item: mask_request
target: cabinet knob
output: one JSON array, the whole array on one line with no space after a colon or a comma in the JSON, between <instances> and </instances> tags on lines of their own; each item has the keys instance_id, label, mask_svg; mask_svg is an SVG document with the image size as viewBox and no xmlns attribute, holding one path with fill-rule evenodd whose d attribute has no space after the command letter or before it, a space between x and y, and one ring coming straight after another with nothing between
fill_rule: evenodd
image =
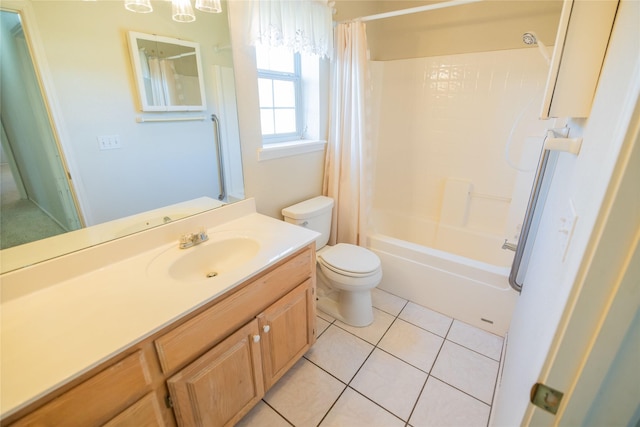
<instances>
[{"instance_id":1,"label":"cabinet knob","mask_svg":"<svg viewBox=\"0 0 640 427\"><path fill-rule=\"evenodd\" d=\"M264 325L263 328L263 332L268 333L270 330L270 325Z\"/></svg>"},{"instance_id":2,"label":"cabinet knob","mask_svg":"<svg viewBox=\"0 0 640 427\"><path fill-rule=\"evenodd\" d=\"M261 338L260 335L254 335L253 337L253 341L256 343L260 341Z\"/></svg>"}]
</instances>

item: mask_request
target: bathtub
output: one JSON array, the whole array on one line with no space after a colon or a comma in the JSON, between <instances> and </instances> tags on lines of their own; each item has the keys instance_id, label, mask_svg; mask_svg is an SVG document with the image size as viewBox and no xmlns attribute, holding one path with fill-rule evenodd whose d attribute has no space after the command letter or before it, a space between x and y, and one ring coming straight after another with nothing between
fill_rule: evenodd
<instances>
[{"instance_id":1,"label":"bathtub","mask_svg":"<svg viewBox=\"0 0 640 427\"><path fill-rule=\"evenodd\" d=\"M503 337L507 332L514 307L519 294L508 285L508 278L513 252L502 250L500 236L468 230L463 227L448 227L431 221L400 218L382 220L376 214L378 230L366 236L367 247L380 257L383 270L383 278L379 288L418 304ZM454 244L461 250L453 254Z\"/></svg>"}]
</instances>

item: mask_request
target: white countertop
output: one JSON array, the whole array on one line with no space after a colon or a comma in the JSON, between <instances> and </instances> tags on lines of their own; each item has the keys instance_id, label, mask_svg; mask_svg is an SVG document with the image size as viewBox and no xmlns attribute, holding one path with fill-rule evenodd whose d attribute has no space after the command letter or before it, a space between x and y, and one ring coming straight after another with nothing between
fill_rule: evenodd
<instances>
[{"instance_id":1,"label":"white countertop","mask_svg":"<svg viewBox=\"0 0 640 427\"><path fill-rule=\"evenodd\" d=\"M238 218L207 229L211 241L215 241L217 233L234 231L258 239L261 243L260 252L243 267L200 282L179 281L148 271L147 267L156 257L177 246L177 234L175 240L99 268L46 285L29 285L34 289L23 294L8 291L9 299L4 294L1 309L1 359L0 364L1 412L4 417L51 391L208 302L313 241L317 233L253 212ZM143 239L145 235L152 237L153 229L131 238ZM55 261L50 261L50 268L55 268ZM154 232L163 232L161 227Z\"/></svg>"}]
</instances>

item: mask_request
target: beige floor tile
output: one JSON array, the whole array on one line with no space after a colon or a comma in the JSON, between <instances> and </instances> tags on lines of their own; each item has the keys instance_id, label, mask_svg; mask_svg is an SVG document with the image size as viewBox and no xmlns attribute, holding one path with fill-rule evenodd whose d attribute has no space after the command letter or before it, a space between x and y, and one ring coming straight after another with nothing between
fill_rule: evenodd
<instances>
[{"instance_id":1,"label":"beige floor tile","mask_svg":"<svg viewBox=\"0 0 640 427\"><path fill-rule=\"evenodd\" d=\"M498 362L459 345L446 340L432 369L431 375L477 398L488 404L491 404L499 365Z\"/></svg>"},{"instance_id":2,"label":"beige floor tile","mask_svg":"<svg viewBox=\"0 0 640 427\"><path fill-rule=\"evenodd\" d=\"M303 358L279 380L265 396L264 400L290 422L296 426L316 426L338 398L346 386L307 360Z\"/></svg>"},{"instance_id":3,"label":"beige floor tile","mask_svg":"<svg viewBox=\"0 0 640 427\"><path fill-rule=\"evenodd\" d=\"M371 352L374 346L344 330L332 324L318 339L311 349L306 353L305 357L345 383L350 381Z\"/></svg>"},{"instance_id":4,"label":"beige floor tile","mask_svg":"<svg viewBox=\"0 0 640 427\"><path fill-rule=\"evenodd\" d=\"M316 321L317 337L318 337L329 327L331 323L325 320L319 316L316 316Z\"/></svg>"},{"instance_id":5,"label":"beige floor tile","mask_svg":"<svg viewBox=\"0 0 640 427\"><path fill-rule=\"evenodd\" d=\"M454 319L453 324L447 336L447 339L470 349L478 352L499 362L503 344L503 338Z\"/></svg>"},{"instance_id":6,"label":"beige floor tile","mask_svg":"<svg viewBox=\"0 0 640 427\"><path fill-rule=\"evenodd\" d=\"M376 349L367 360L350 385L355 389L392 413L406 421L410 415L413 407L427 378L427 374L383 351Z\"/></svg>"},{"instance_id":7,"label":"beige floor tile","mask_svg":"<svg viewBox=\"0 0 640 427\"><path fill-rule=\"evenodd\" d=\"M263 401L260 401L240 422L236 424L236 427L290 427L289 423Z\"/></svg>"},{"instance_id":8,"label":"beige floor tile","mask_svg":"<svg viewBox=\"0 0 640 427\"><path fill-rule=\"evenodd\" d=\"M394 320L395 317L379 309L373 308L374 319L372 324L365 327L356 327L348 325L341 321L338 320L334 323L341 328L346 330L372 344L376 345L380 340Z\"/></svg>"},{"instance_id":9,"label":"beige floor tile","mask_svg":"<svg viewBox=\"0 0 640 427\"><path fill-rule=\"evenodd\" d=\"M320 425L322 427L402 427L406 424L401 420L352 389L348 387Z\"/></svg>"},{"instance_id":10,"label":"beige floor tile","mask_svg":"<svg viewBox=\"0 0 640 427\"><path fill-rule=\"evenodd\" d=\"M411 302L409 302L400 313L399 318L422 328L445 338L453 319L444 315Z\"/></svg>"},{"instance_id":11,"label":"beige floor tile","mask_svg":"<svg viewBox=\"0 0 640 427\"><path fill-rule=\"evenodd\" d=\"M383 338L379 344L378 347L388 352L410 364L428 373L431 369L441 347L444 341L443 338L407 322L397 319Z\"/></svg>"},{"instance_id":12,"label":"beige floor tile","mask_svg":"<svg viewBox=\"0 0 640 427\"><path fill-rule=\"evenodd\" d=\"M317 316L321 318L330 323L333 323L336 319L330 315L322 311L318 308L317 312Z\"/></svg>"},{"instance_id":13,"label":"beige floor tile","mask_svg":"<svg viewBox=\"0 0 640 427\"><path fill-rule=\"evenodd\" d=\"M482 402L432 377L429 378L410 419L410 424L415 427L430 426L449 427L486 427L490 411L490 407Z\"/></svg>"},{"instance_id":14,"label":"beige floor tile","mask_svg":"<svg viewBox=\"0 0 640 427\"><path fill-rule=\"evenodd\" d=\"M372 291L372 300L373 306L390 314L396 317L407 303L407 300L401 298L378 288L374 288Z\"/></svg>"}]
</instances>

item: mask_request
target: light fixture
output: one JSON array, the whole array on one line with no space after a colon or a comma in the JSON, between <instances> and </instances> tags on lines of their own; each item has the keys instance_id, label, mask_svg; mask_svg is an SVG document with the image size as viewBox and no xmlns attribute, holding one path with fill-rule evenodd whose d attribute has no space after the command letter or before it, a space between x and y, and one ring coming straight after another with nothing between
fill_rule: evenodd
<instances>
[{"instance_id":1,"label":"light fixture","mask_svg":"<svg viewBox=\"0 0 640 427\"><path fill-rule=\"evenodd\" d=\"M148 13L154 11L151 5L150 0L125 0L125 8L128 10L139 13Z\"/></svg>"},{"instance_id":2,"label":"light fixture","mask_svg":"<svg viewBox=\"0 0 640 427\"><path fill-rule=\"evenodd\" d=\"M195 7L199 10L204 12L213 13L221 13L222 9L220 0L196 0Z\"/></svg>"},{"instance_id":3,"label":"light fixture","mask_svg":"<svg viewBox=\"0 0 640 427\"><path fill-rule=\"evenodd\" d=\"M172 6L172 17L174 21L181 22L191 22L195 21L196 17L190 0L171 0ZM151 0L125 0L125 7L127 10L139 13L148 13L153 11L151 4ZM196 0L195 7L201 11L211 13L222 13L221 0Z\"/></svg>"},{"instance_id":4,"label":"light fixture","mask_svg":"<svg viewBox=\"0 0 640 427\"><path fill-rule=\"evenodd\" d=\"M193 22L196 18L190 0L172 0L172 17L174 21L181 22Z\"/></svg>"}]
</instances>

